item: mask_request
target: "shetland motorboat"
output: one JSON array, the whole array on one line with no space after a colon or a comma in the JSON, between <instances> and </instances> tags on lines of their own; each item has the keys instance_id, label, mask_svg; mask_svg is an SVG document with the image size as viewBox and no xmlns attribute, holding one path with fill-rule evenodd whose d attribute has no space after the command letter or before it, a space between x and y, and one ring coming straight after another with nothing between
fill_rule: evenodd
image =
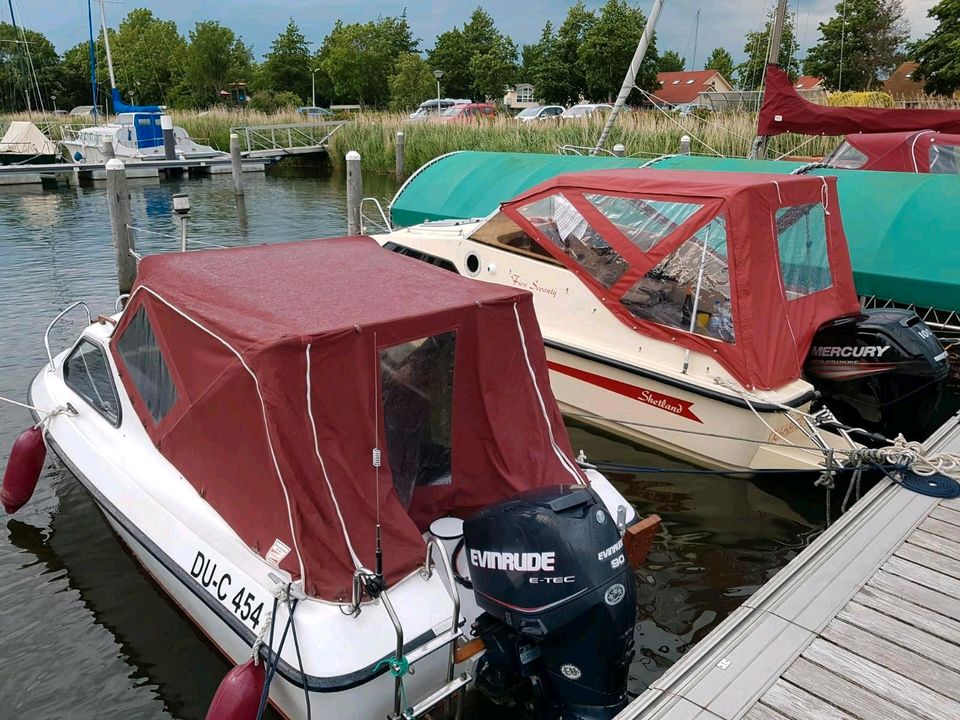
<instances>
[{"instance_id":1,"label":"shetland motorboat","mask_svg":"<svg viewBox=\"0 0 960 720\"><path fill-rule=\"evenodd\" d=\"M929 328L910 310L859 311L834 178L634 169L561 174L507 202L485 220L427 222L374 237L387 248L482 281L531 290L546 345L552 387L563 413L701 466L735 471L818 469L827 461L843 464L859 447L836 419L861 426L928 413L947 375L947 354ZM834 412L813 412L820 396Z\"/></svg>"},{"instance_id":2,"label":"shetland motorboat","mask_svg":"<svg viewBox=\"0 0 960 720\"><path fill-rule=\"evenodd\" d=\"M576 463L549 385L546 359L529 291L474 282L381 249L371 238L354 237L145 257L122 313L92 320L67 350L51 356L30 386L29 401L39 425L18 439L4 479L2 500L10 513L28 499L46 443L83 484L112 526L155 580L236 667L218 691L207 718L257 719L267 699L287 718L415 718L444 701L451 707L469 682L501 701L526 687L547 718L611 718L624 706L636 608L632 567L644 557L659 519L642 518L602 475Z\"/></svg>"}]
</instances>

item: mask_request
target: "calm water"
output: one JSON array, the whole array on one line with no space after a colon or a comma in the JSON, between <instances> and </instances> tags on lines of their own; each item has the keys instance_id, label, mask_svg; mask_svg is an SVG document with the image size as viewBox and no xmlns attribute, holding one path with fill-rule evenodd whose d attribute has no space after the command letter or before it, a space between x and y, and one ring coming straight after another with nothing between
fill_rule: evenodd
<instances>
[{"instance_id":1,"label":"calm water","mask_svg":"<svg viewBox=\"0 0 960 720\"><path fill-rule=\"evenodd\" d=\"M137 565L68 472L48 467L31 502L13 518L3 517L0 532L0 666L0 718L204 718L208 703L228 666ZM610 476L641 513L658 512L664 527L640 579L641 621L638 626L638 657L632 669L632 690L639 692L803 548L823 526L824 496L812 488L812 478L753 481L684 472ZM47 323L69 302L84 298L95 314L111 311L117 291L104 188L98 186L53 190L0 188L0 395L24 400L27 383L45 361L42 335ZM136 234L141 254L177 248L171 195L186 190L192 202L191 238L218 244L277 242L344 233L345 202L342 181L323 178L246 175L247 200L238 208L229 177L133 186L133 224L146 231ZM573 446L595 460L685 468L621 442L572 425ZM0 402L0 469L17 434L31 422L27 412ZM80 326L65 323L51 336L55 352L73 341ZM393 183L368 177L367 195L390 198ZM483 702L476 702L472 717L494 716Z\"/></svg>"}]
</instances>

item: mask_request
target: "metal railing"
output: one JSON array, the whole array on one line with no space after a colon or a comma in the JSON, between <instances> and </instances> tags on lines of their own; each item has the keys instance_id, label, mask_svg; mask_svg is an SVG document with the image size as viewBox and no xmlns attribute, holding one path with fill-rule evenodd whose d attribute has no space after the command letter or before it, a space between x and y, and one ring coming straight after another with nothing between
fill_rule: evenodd
<instances>
[{"instance_id":1,"label":"metal railing","mask_svg":"<svg viewBox=\"0 0 960 720\"><path fill-rule=\"evenodd\" d=\"M81 301L76 301L60 312L48 326L44 335L44 344L48 356L49 364L48 371L53 372L56 368L51 351L49 337L51 331L56 324L66 315L74 309L81 306L85 311L88 325L92 324L91 312L85 302Z\"/></svg>"},{"instance_id":2,"label":"metal railing","mask_svg":"<svg viewBox=\"0 0 960 720\"><path fill-rule=\"evenodd\" d=\"M361 200L360 207L360 230L361 234L367 234L368 228L372 227L375 231L393 232L392 224L386 212L377 198L371 197L366 197ZM379 216L378 220L375 215L371 217L364 212L364 206L368 204L373 205Z\"/></svg>"},{"instance_id":3,"label":"metal railing","mask_svg":"<svg viewBox=\"0 0 960 720\"><path fill-rule=\"evenodd\" d=\"M935 330L943 332L960 333L960 314L956 311L939 309L931 307L927 307L880 298L876 296L861 296L860 300L862 309L874 309L903 308L915 311L925 323Z\"/></svg>"},{"instance_id":4,"label":"metal railing","mask_svg":"<svg viewBox=\"0 0 960 720\"><path fill-rule=\"evenodd\" d=\"M235 133L241 138L243 152L248 152L293 150L300 148L325 148L330 138L346 122L338 121L292 124L244 126L231 128L230 132Z\"/></svg>"}]
</instances>

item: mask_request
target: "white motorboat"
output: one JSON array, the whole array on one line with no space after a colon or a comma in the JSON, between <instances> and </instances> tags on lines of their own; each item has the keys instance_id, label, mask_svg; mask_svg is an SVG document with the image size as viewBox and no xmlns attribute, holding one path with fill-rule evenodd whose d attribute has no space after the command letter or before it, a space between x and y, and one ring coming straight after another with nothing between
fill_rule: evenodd
<instances>
[{"instance_id":1,"label":"white motorboat","mask_svg":"<svg viewBox=\"0 0 960 720\"><path fill-rule=\"evenodd\" d=\"M429 222L375 236L383 246L476 279L531 290L545 341L554 393L564 413L701 466L731 470L822 469L827 456L840 465L859 448L830 412L813 413L812 404L820 392L840 419L860 425L929 412L947 375L947 354L928 327L911 311L871 311L859 314L834 178L636 169L573 173L550 179L507 203L485 220Z\"/></svg>"},{"instance_id":2,"label":"white motorboat","mask_svg":"<svg viewBox=\"0 0 960 720\"><path fill-rule=\"evenodd\" d=\"M478 284L383 250L367 237L147 256L122 313L90 321L72 347L53 355L47 342L49 361L30 384L29 400L39 426L23 434L11 454L1 496L9 513L27 501L42 464L44 440L91 494L108 521L156 581L224 654L238 664L218 693L208 718L256 719L267 697L286 718L412 718L456 697L474 678L481 689L501 699L515 688L536 684L545 718L612 718L624 704L636 609L632 565L644 558L659 519L641 519L604 476L576 464L553 396L531 296L526 290Z\"/></svg>"}]
</instances>

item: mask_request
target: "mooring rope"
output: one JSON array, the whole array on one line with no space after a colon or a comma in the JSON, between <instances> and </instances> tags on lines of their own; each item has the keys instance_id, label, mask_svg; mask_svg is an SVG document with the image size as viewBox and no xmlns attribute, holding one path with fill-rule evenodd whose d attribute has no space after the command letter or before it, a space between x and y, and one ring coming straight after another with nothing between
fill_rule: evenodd
<instances>
[{"instance_id":1,"label":"mooring rope","mask_svg":"<svg viewBox=\"0 0 960 720\"><path fill-rule=\"evenodd\" d=\"M34 411L41 419L33 426L36 428L47 425L52 418L62 414L77 415L76 410L68 405L60 405L51 410L47 411L26 403L20 402L0 395L0 401L5 402L18 407Z\"/></svg>"}]
</instances>

